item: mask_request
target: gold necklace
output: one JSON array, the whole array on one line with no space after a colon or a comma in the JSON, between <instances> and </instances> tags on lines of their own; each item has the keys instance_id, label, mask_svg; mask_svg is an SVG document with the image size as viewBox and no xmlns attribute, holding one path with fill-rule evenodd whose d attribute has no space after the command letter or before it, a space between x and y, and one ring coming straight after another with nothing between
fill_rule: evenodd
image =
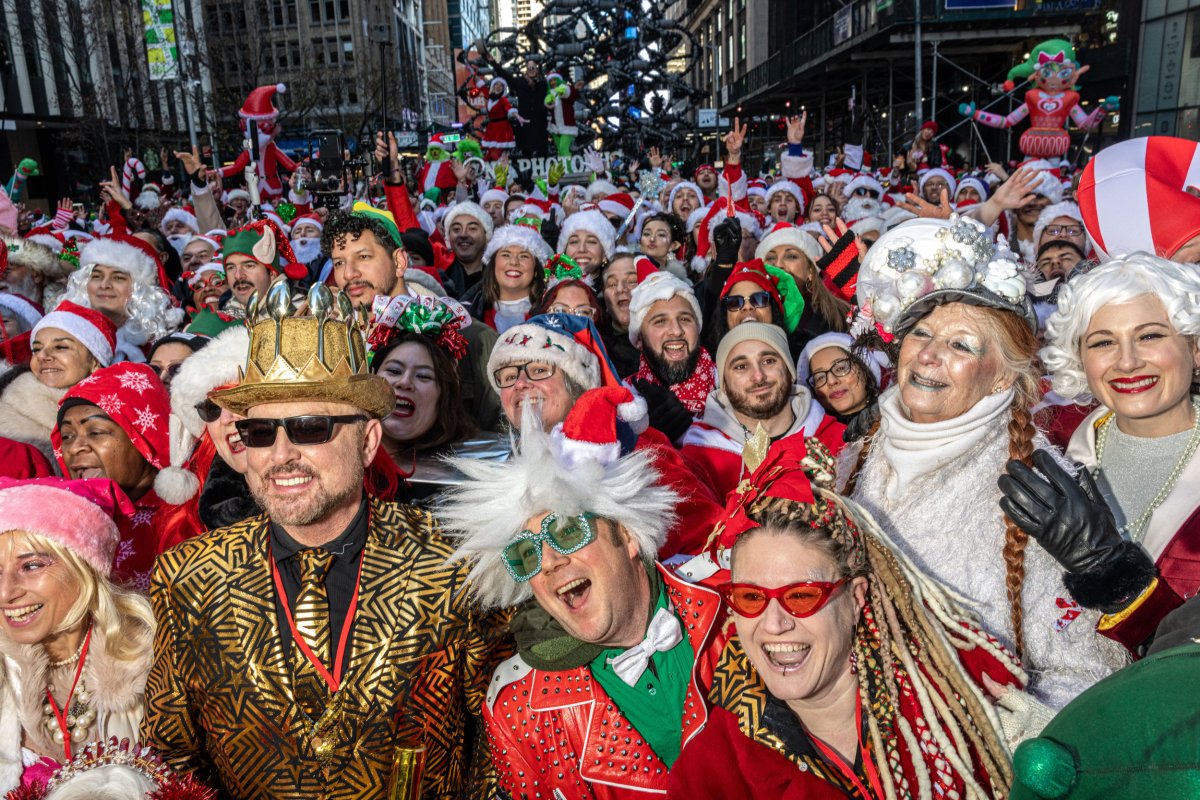
<instances>
[{"instance_id":1,"label":"gold necklace","mask_svg":"<svg viewBox=\"0 0 1200 800\"><path fill-rule=\"evenodd\" d=\"M1194 420L1191 433L1180 457L1169 476L1151 502L1137 519L1119 528L1120 533L1127 536L1133 541L1140 543L1145 534L1145 529L1153 513L1166 499L1170 494L1200 445L1200 396L1193 397L1192 406ZM1115 419L1115 414L1109 416L1108 420L1102 424L1098 432L1096 442L1096 455L1097 471L1101 471L1103 454L1108 432Z\"/></svg>"}]
</instances>

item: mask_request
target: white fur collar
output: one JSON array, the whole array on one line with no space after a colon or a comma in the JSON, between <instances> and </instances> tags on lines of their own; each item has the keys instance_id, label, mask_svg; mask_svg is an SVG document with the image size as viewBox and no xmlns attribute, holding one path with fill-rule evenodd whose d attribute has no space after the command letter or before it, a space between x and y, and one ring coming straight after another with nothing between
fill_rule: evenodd
<instances>
[{"instance_id":1,"label":"white fur collar","mask_svg":"<svg viewBox=\"0 0 1200 800\"><path fill-rule=\"evenodd\" d=\"M58 403L67 390L48 387L41 383L31 371L18 376L5 390L0 399L0 436L36 446L45 451L49 448L50 434L57 420Z\"/></svg>"}]
</instances>

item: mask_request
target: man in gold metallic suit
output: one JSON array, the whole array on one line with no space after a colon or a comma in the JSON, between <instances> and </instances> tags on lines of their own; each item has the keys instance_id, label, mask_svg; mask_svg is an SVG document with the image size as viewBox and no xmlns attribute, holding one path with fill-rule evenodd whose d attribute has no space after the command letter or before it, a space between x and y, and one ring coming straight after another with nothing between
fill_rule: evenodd
<instances>
[{"instance_id":1,"label":"man in gold metallic suit","mask_svg":"<svg viewBox=\"0 0 1200 800\"><path fill-rule=\"evenodd\" d=\"M339 310L324 286L313 287L308 304L314 316L294 317L285 284L273 286L263 304L271 316L254 322L254 308L248 308L252 334L246 373L238 386L213 392L211 400L247 418L236 423L248 456L250 490L266 513L186 542L160 556L152 578L151 597L158 625L142 735L176 769L195 773L225 796L250 800L273 798L386 798L403 778L392 765L424 760L424 798L493 797L495 781L482 737L474 737L468 715L479 713L492 669L508 653L506 615L480 615L461 591L468 568L444 565L452 551L431 516L410 506L380 502L364 494L364 470L380 447L381 419L392 412L394 393L385 380L367 373L363 335L347 302Z\"/></svg>"}]
</instances>

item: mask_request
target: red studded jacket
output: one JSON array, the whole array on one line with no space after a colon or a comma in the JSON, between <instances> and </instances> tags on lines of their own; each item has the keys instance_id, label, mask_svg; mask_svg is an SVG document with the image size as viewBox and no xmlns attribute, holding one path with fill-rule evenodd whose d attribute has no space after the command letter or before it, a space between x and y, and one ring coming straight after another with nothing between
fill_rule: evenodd
<instances>
[{"instance_id":1,"label":"red studded jacket","mask_svg":"<svg viewBox=\"0 0 1200 800\"><path fill-rule=\"evenodd\" d=\"M533 669L518 655L498 666L488 691L483 714L501 787L514 800L565 800L635 798L666 794L668 769L590 673L588 666L556 672ZM683 624L697 658L685 699L682 724L684 746L703 729L709 715L706 699L716 663L728 635L720 595L706 587L680 580L659 565L667 593Z\"/></svg>"}]
</instances>

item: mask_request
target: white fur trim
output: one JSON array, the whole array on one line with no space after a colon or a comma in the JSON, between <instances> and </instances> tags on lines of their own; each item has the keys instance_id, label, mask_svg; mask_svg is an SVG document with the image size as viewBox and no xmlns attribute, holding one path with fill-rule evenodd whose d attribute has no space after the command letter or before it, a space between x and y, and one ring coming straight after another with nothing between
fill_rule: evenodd
<instances>
[{"instance_id":1,"label":"white fur trim","mask_svg":"<svg viewBox=\"0 0 1200 800\"><path fill-rule=\"evenodd\" d=\"M484 262L489 262L499 250L512 245L518 245L534 255L538 268L542 268L553 255L551 248L537 231L528 226L511 224L503 226L495 231L489 240L483 255Z\"/></svg>"},{"instance_id":2,"label":"white fur trim","mask_svg":"<svg viewBox=\"0 0 1200 800\"><path fill-rule=\"evenodd\" d=\"M631 342L636 348L641 346L641 328L647 314L654 304L660 301L666 301L676 296L682 296L688 301L695 315L698 324L702 324L702 315L692 285L666 271L658 271L651 274L635 287L631 295L629 306L630 319L628 333Z\"/></svg>"},{"instance_id":3,"label":"white fur trim","mask_svg":"<svg viewBox=\"0 0 1200 800\"><path fill-rule=\"evenodd\" d=\"M601 179L597 179L588 185L586 193L586 200L594 202L597 195L601 193L605 195L619 193L621 190L614 184L607 180Z\"/></svg>"},{"instance_id":4,"label":"white fur trim","mask_svg":"<svg viewBox=\"0 0 1200 800\"><path fill-rule=\"evenodd\" d=\"M112 362L115 349L115 342L110 342L98 328L82 316L68 311L52 311L41 319L32 329L31 340L36 337L39 331L48 328L55 328L66 332L78 340L97 360L101 366L107 366Z\"/></svg>"},{"instance_id":5,"label":"white fur trim","mask_svg":"<svg viewBox=\"0 0 1200 800\"><path fill-rule=\"evenodd\" d=\"M781 156L781 173L787 180L795 180L811 176L813 169L813 156L811 152L807 152L800 156L792 156L785 151Z\"/></svg>"},{"instance_id":6,"label":"white fur trim","mask_svg":"<svg viewBox=\"0 0 1200 800\"><path fill-rule=\"evenodd\" d=\"M918 185L919 190L922 192L928 180L934 177L940 177L947 181L949 192L948 192L950 199L955 197L957 186L957 181L947 170L940 168L932 168L920 174Z\"/></svg>"},{"instance_id":7,"label":"white fur trim","mask_svg":"<svg viewBox=\"0 0 1200 800\"><path fill-rule=\"evenodd\" d=\"M767 254L772 250L782 245L789 245L794 246L803 252L815 266L824 253L814 237L799 227L794 225L777 231L768 232L760 241L755 250L755 258L765 260Z\"/></svg>"},{"instance_id":8,"label":"white fur trim","mask_svg":"<svg viewBox=\"0 0 1200 800\"><path fill-rule=\"evenodd\" d=\"M796 184L789 180L782 180L774 183L766 189L765 196L768 205L775 194L782 192L786 192L792 195L797 201L799 210L797 214L804 214L806 206L804 195L802 189Z\"/></svg>"},{"instance_id":9,"label":"white fur trim","mask_svg":"<svg viewBox=\"0 0 1200 800\"><path fill-rule=\"evenodd\" d=\"M1075 220L1082 226L1083 220L1080 208L1076 203L1069 201L1055 202L1048 206L1040 213L1033 230L1032 240L1035 256L1041 236L1045 228L1055 219L1059 217L1069 217Z\"/></svg>"},{"instance_id":10,"label":"white fur trim","mask_svg":"<svg viewBox=\"0 0 1200 800\"><path fill-rule=\"evenodd\" d=\"M597 388L600 384L600 368L597 355L572 338L540 325L526 322L513 326L500 335L493 347L487 366L488 380L494 391L500 393L493 374L500 367L534 361L541 361L555 364L576 383L585 389Z\"/></svg>"},{"instance_id":11,"label":"white fur trim","mask_svg":"<svg viewBox=\"0 0 1200 800\"><path fill-rule=\"evenodd\" d=\"M668 197L668 211L673 210L674 200L678 192L683 189L690 189L695 193L697 200L702 208L704 204L704 193L698 185L690 181L681 181L672 187Z\"/></svg>"},{"instance_id":12,"label":"white fur trim","mask_svg":"<svg viewBox=\"0 0 1200 800\"><path fill-rule=\"evenodd\" d=\"M204 347L187 358L172 382L170 393L171 397L172 419L178 418L186 430L197 440L203 435L205 425L195 411L195 405L204 399L212 389L238 380L247 358L250 338L245 326L236 326L223 331ZM172 452L172 463L176 462ZM178 465L187 461L185 457Z\"/></svg>"},{"instance_id":13,"label":"white fur trim","mask_svg":"<svg viewBox=\"0 0 1200 800\"><path fill-rule=\"evenodd\" d=\"M610 257L614 251L615 245L616 231L603 213L598 210L577 211L565 219L561 228L557 248L557 252L565 252L567 242L572 234L578 231L585 231L593 234L599 239L606 257Z\"/></svg>"},{"instance_id":14,"label":"white fur trim","mask_svg":"<svg viewBox=\"0 0 1200 800\"><path fill-rule=\"evenodd\" d=\"M199 233L199 224L196 216L184 209L176 207L170 209L164 214L159 228L165 233L167 223L174 221L178 221L182 222L186 225L195 233Z\"/></svg>"},{"instance_id":15,"label":"white fur trim","mask_svg":"<svg viewBox=\"0 0 1200 800\"><path fill-rule=\"evenodd\" d=\"M43 314L36 309L31 302L19 295L4 292L0 292L0 308L5 308L11 311L21 318L32 329L42 319Z\"/></svg>"},{"instance_id":16,"label":"white fur trim","mask_svg":"<svg viewBox=\"0 0 1200 800\"><path fill-rule=\"evenodd\" d=\"M172 505L179 505L191 499L199 490L199 481L196 475L184 468L171 466L159 471L154 480L154 491L163 500Z\"/></svg>"},{"instance_id":17,"label":"white fur trim","mask_svg":"<svg viewBox=\"0 0 1200 800\"><path fill-rule=\"evenodd\" d=\"M111 239L95 239L84 245L80 252L80 269L89 269L93 266L100 265L125 271L137 282L148 286L159 287L158 266L151 257L135 246Z\"/></svg>"},{"instance_id":18,"label":"white fur trim","mask_svg":"<svg viewBox=\"0 0 1200 800\"><path fill-rule=\"evenodd\" d=\"M478 220L483 227L489 240L493 235L495 230L494 221L489 213L476 203L469 201L465 201L456 204L448 209L441 221L442 231L447 234L454 219L460 215L465 214Z\"/></svg>"},{"instance_id":19,"label":"white fur trim","mask_svg":"<svg viewBox=\"0 0 1200 800\"><path fill-rule=\"evenodd\" d=\"M739 210L734 214L741 223L743 230L748 231L750 235L757 237L762 234L762 229L756 217L748 212ZM727 214L722 210L713 215L708 224L709 228L710 240L713 229L727 218Z\"/></svg>"}]
</instances>

